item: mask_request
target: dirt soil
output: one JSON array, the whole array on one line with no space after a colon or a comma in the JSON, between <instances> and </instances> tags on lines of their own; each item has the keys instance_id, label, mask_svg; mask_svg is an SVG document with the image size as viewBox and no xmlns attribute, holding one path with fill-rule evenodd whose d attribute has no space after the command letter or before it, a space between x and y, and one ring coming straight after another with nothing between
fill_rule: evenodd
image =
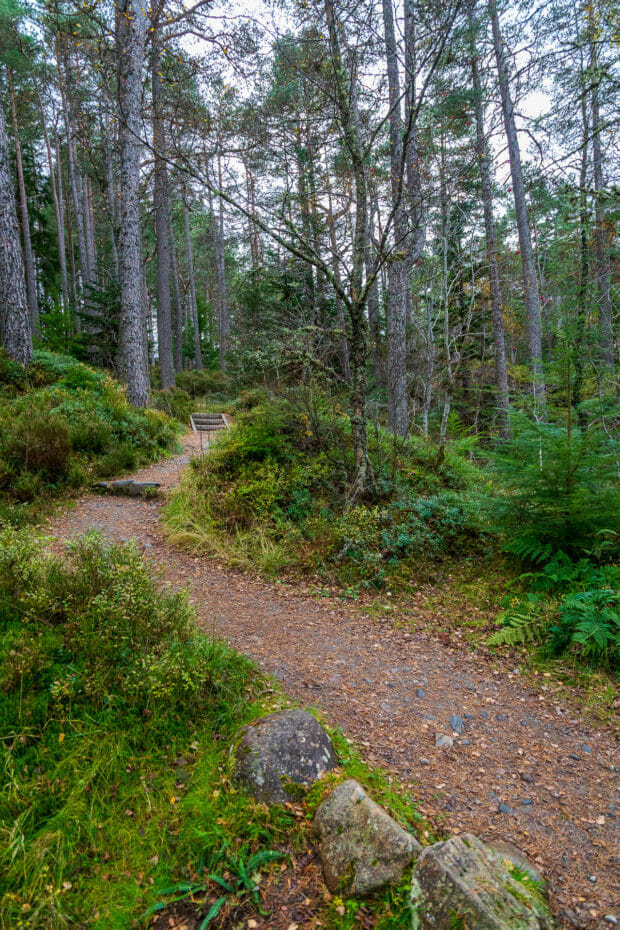
<instances>
[{"instance_id":1,"label":"dirt soil","mask_svg":"<svg viewBox=\"0 0 620 930\"><path fill-rule=\"evenodd\" d=\"M293 586L271 583L226 569L209 558L195 556L167 544L158 522L162 501L87 494L55 516L48 529L60 542L93 527L116 541L134 538L174 586L188 586L205 630L229 641L279 680L286 692L307 706L315 706L359 746L366 760L392 770L418 800L422 812L439 832L472 832L484 838L512 841L532 859L549 883L552 906L562 926L611 928L620 918L620 754L612 730L591 724L544 685L534 692L510 666L458 648L428 634L398 629L398 615L375 619L348 608L337 600L317 600ZM200 449L200 438L188 433L183 455L135 474L135 479L159 481L164 491L178 483L180 471ZM453 738L452 748L436 748L437 732Z\"/></svg>"}]
</instances>

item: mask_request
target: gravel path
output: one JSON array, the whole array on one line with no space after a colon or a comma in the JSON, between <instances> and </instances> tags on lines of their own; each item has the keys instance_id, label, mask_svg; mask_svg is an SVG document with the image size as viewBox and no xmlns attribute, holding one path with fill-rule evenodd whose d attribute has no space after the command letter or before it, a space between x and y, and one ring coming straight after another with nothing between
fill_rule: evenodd
<instances>
[{"instance_id":1,"label":"gravel path","mask_svg":"<svg viewBox=\"0 0 620 930\"><path fill-rule=\"evenodd\" d=\"M318 601L288 585L273 584L229 571L208 558L196 557L167 544L158 525L161 502L88 495L56 516L49 529L61 541L93 527L115 540L136 539L173 585L189 586L204 629L226 639L280 680L287 694L318 708L360 746L367 760L389 767L419 800L423 813L438 829L512 841L531 857L549 882L553 907L562 926L610 928L620 921L620 754L612 732L583 722L577 710L562 703L546 685L537 694L521 682L517 671L447 645L429 635L394 629L394 616L387 622L355 614L337 601ZM184 455L135 474L136 479L160 481L164 489L177 484L180 471L200 446L199 438L187 435ZM446 749L436 745L438 734L448 737Z\"/></svg>"}]
</instances>

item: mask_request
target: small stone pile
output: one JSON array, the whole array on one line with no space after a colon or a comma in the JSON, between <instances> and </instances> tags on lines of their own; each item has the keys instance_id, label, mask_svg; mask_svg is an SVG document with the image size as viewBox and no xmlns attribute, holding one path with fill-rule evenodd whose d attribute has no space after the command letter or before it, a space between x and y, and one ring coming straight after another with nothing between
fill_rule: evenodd
<instances>
[{"instance_id":1,"label":"small stone pile","mask_svg":"<svg viewBox=\"0 0 620 930\"><path fill-rule=\"evenodd\" d=\"M506 843L489 845L472 835L455 836L425 848L370 797L356 781L349 779L337 785L315 812L314 822L326 886L330 892L364 896L400 879L413 866L411 881L411 930L450 930L456 926L481 930L551 930L553 923L542 893L543 884L537 871L516 848ZM245 728L236 753L236 779L257 799L268 804L289 802L339 764L329 736L312 715L302 710L289 710L263 718Z\"/></svg>"}]
</instances>

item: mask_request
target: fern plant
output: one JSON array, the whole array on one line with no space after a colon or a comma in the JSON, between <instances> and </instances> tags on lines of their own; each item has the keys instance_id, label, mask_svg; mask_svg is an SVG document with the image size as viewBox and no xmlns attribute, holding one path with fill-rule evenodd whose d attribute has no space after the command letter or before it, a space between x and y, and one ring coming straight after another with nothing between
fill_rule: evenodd
<instances>
[{"instance_id":1,"label":"fern plant","mask_svg":"<svg viewBox=\"0 0 620 930\"><path fill-rule=\"evenodd\" d=\"M620 593L610 588L595 588L568 595L564 598L559 614L559 622L549 630L551 634L550 648L553 653L560 654L570 649L575 651L587 659L608 667L620 667Z\"/></svg>"},{"instance_id":2,"label":"fern plant","mask_svg":"<svg viewBox=\"0 0 620 930\"><path fill-rule=\"evenodd\" d=\"M545 603L539 594L529 593L524 599L512 599L510 605L500 616L502 627L491 636L488 641L489 645L497 645L520 646L531 644L539 644L545 639L549 623L545 619Z\"/></svg>"}]
</instances>

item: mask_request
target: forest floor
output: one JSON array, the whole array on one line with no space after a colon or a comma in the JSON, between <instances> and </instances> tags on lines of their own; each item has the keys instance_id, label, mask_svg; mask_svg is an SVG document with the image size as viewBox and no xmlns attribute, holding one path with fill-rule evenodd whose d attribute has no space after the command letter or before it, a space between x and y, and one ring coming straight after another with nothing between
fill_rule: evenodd
<instances>
[{"instance_id":1,"label":"forest floor","mask_svg":"<svg viewBox=\"0 0 620 930\"><path fill-rule=\"evenodd\" d=\"M525 851L548 881L553 910L563 926L604 928L620 921L620 755L612 727L594 722L550 683L534 688L504 659L477 654L467 645L445 641L429 632L429 611L419 604L424 629L399 621L397 607L386 618L371 616L334 598L314 598L304 586L273 583L225 568L209 557L198 557L168 544L159 523L161 501L88 494L59 511L47 527L58 543L92 528L117 541L135 539L172 585L188 587L205 631L225 639L279 680L286 693L306 706L314 706L360 748L365 760L391 770L416 798L425 817L439 833L473 832L484 839L506 839ZM200 452L200 436L186 435L183 455L136 473L135 479L159 481L165 491L176 484L191 455ZM453 738L452 748L436 748L437 732Z\"/></svg>"}]
</instances>

